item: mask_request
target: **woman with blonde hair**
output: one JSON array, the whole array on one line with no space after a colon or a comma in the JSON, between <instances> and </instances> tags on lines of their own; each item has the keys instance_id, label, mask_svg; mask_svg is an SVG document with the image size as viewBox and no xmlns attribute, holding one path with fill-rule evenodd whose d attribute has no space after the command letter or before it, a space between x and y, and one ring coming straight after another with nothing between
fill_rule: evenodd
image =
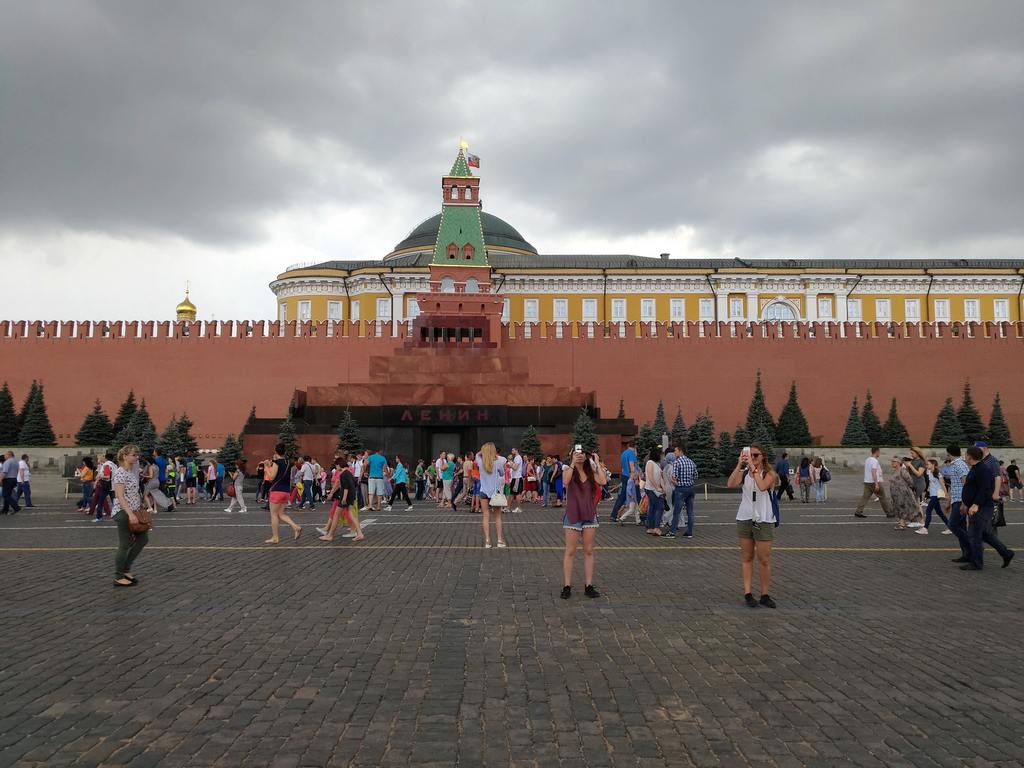
<instances>
[{"instance_id":1,"label":"woman with blonde hair","mask_svg":"<svg viewBox=\"0 0 1024 768\"><path fill-rule=\"evenodd\" d=\"M485 548L491 548L489 518L492 511L494 512L498 548L506 548L506 543L503 537L502 522L502 513L508 502L502 492L504 481L506 459L498 454L494 442L486 442L474 458L480 473L480 500Z\"/></svg>"},{"instance_id":2,"label":"woman with blonde hair","mask_svg":"<svg viewBox=\"0 0 1024 768\"><path fill-rule=\"evenodd\" d=\"M118 546L115 562L115 576L114 585L120 587L128 587L136 585L138 581L131 573L132 565L148 542L148 531L133 531L132 526L140 526L140 515L143 504L139 488L139 475L137 465L139 458L139 448L133 444L127 444L120 449L117 455L118 466L112 472L112 485L115 496L113 507L113 518L117 525L118 533Z\"/></svg>"}]
</instances>

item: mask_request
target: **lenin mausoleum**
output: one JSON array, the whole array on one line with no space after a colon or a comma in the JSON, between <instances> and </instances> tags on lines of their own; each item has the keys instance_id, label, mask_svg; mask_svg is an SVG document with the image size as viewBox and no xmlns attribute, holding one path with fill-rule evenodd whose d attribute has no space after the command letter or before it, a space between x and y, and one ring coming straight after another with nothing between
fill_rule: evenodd
<instances>
[{"instance_id":1,"label":"lenin mausoleum","mask_svg":"<svg viewBox=\"0 0 1024 768\"><path fill-rule=\"evenodd\" d=\"M976 402L984 408L998 390L1011 432L1024 435L1024 261L1010 260L807 260L671 259L621 255L543 255L509 223L481 209L479 177L473 175L463 146L441 184L441 212L420 223L384 258L293 266L270 283L277 304L274 321L199 321L187 296L175 322L103 321L89 322L3 321L0 326L5 376L18 399L35 379L43 381L51 421L60 444L67 446L97 396L109 412L131 391L145 400L157 427L187 410L202 448L217 448L228 433L238 434L254 405L258 418L245 426L245 453L262 459L272 447L281 420L291 412L303 451L325 457L335 448L337 424L346 408L357 418L368 444L415 459L446 449L467 451L490 439L505 451L533 424L545 450L564 451L568 433L582 408L594 416L603 452L615 470L622 438L653 417L660 399L671 417L680 406L687 424L706 411L724 431L743 421L759 369L769 409L778 414L793 382L817 443L838 445L853 399L870 390L879 404L899 397L901 419L918 442L926 442L939 409L970 380ZM627 419L616 418L621 399Z\"/></svg>"}]
</instances>

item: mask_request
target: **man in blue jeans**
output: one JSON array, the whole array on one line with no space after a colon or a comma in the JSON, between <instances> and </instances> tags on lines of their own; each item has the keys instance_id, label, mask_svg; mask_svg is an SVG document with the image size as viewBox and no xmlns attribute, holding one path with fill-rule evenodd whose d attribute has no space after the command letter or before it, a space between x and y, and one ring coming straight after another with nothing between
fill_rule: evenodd
<instances>
[{"instance_id":1,"label":"man in blue jeans","mask_svg":"<svg viewBox=\"0 0 1024 768\"><path fill-rule=\"evenodd\" d=\"M674 448L674 458L671 465L671 469L674 486L672 497L673 513L669 531L665 538L676 538L681 511L684 504L686 509L686 524L684 538L692 538L693 532L693 517L695 486L698 476L698 471L696 465L685 453L685 445L677 444Z\"/></svg>"},{"instance_id":2,"label":"man in blue jeans","mask_svg":"<svg viewBox=\"0 0 1024 768\"><path fill-rule=\"evenodd\" d=\"M612 522L617 522L619 512L627 500L627 487L629 478L632 477L636 482L639 478L639 473L637 456L635 450L635 441L630 439L620 457L620 485L619 492L610 514ZM546 492L544 498L546 503Z\"/></svg>"},{"instance_id":3,"label":"man in blue jeans","mask_svg":"<svg viewBox=\"0 0 1024 768\"><path fill-rule=\"evenodd\" d=\"M976 445L968 448L966 452L966 463L971 467L962 489L962 505L966 510L969 519L968 528L968 535L971 546L970 561L960 566L961 570L972 571L983 570L983 551L985 542L991 545L1002 558L1002 567L1007 568L1015 554L1000 541L992 525L995 501L993 497L996 492L996 477L981 448Z\"/></svg>"}]
</instances>

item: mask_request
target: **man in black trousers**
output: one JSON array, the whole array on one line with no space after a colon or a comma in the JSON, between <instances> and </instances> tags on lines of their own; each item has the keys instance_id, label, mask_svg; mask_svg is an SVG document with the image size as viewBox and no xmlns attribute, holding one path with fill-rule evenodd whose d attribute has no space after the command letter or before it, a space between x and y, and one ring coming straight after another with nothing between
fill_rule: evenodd
<instances>
[{"instance_id":1,"label":"man in black trousers","mask_svg":"<svg viewBox=\"0 0 1024 768\"><path fill-rule=\"evenodd\" d=\"M971 467L963 487L962 504L966 509L968 517L968 535L971 546L971 561L959 567L963 571L981 570L983 566L983 551L984 543L990 544L1003 559L1003 569L1009 565L1015 553L1007 548L999 539L992 525L994 512L994 494L996 486L996 476L988 462L984 462L984 454L981 448L972 445L966 452L966 462Z\"/></svg>"},{"instance_id":2,"label":"man in black trousers","mask_svg":"<svg viewBox=\"0 0 1024 768\"><path fill-rule=\"evenodd\" d=\"M19 464L13 451L7 451L4 455L4 460L0 468L0 484L2 484L2 491L3 503L2 514L7 514L12 511L19 512L20 508L15 497Z\"/></svg>"}]
</instances>

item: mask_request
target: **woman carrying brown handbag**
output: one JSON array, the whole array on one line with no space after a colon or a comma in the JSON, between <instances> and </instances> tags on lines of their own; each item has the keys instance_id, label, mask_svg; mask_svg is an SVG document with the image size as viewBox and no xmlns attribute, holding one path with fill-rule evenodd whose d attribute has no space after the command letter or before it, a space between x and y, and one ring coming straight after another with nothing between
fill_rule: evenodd
<instances>
[{"instance_id":1,"label":"woman carrying brown handbag","mask_svg":"<svg viewBox=\"0 0 1024 768\"><path fill-rule=\"evenodd\" d=\"M117 456L118 464L112 475L112 482L115 498L113 505L113 516L118 528L118 548L115 563L115 586L124 587L134 586L139 582L131 573L132 564L148 542L149 517L142 513L142 501L139 489L139 448L129 443L120 449Z\"/></svg>"}]
</instances>

